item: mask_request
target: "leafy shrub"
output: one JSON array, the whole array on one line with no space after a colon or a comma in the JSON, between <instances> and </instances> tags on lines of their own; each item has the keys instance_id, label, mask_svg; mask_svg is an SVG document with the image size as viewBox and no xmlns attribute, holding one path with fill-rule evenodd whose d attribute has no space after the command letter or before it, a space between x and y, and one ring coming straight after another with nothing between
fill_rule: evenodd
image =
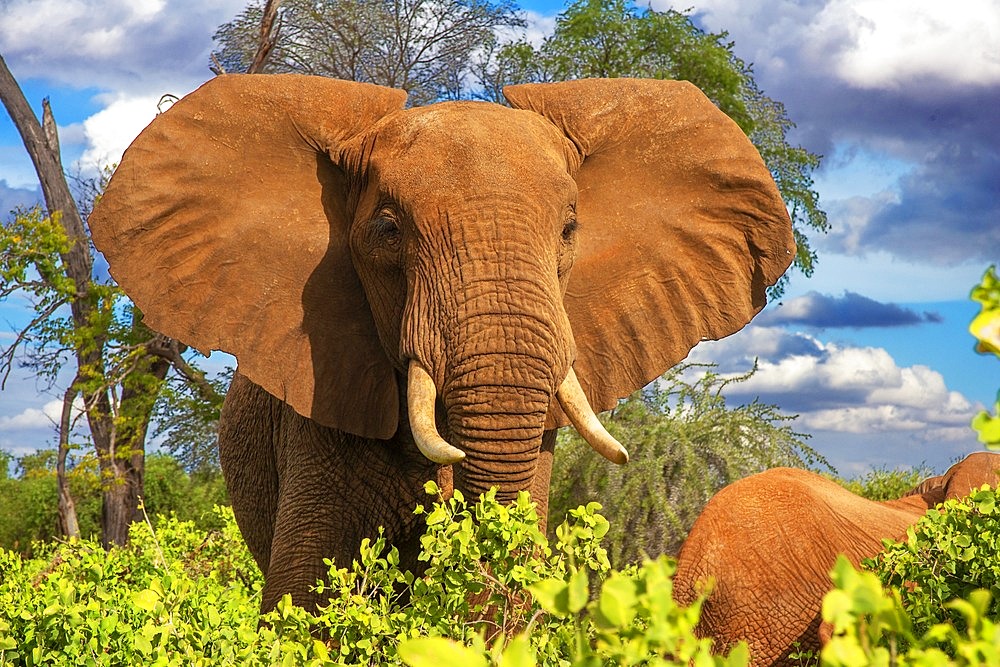
<instances>
[{"instance_id":1,"label":"leafy shrub","mask_svg":"<svg viewBox=\"0 0 1000 667\"><path fill-rule=\"evenodd\" d=\"M952 623L937 623L923 630L912 623L898 592L892 589L885 590L874 573L856 570L844 556L840 556L831 573L835 588L824 597L822 618L833 626L833 636L820 653L823 667L862 667L870 665L894 665L899 667L976 666L1000 666L1000 626L990 608L995 608L995 601L987 590L972 590L966 599L957 599L945 604L949 614L960 622L961 630Z\"/></svg>"},{"instance_id":2,"label":"leafy shrub","mask_svg":"<svg viewBox=\"0 0 1000 667\"><path fill-rule=\"evenodd\" d=\"M925 464L918 467L905 469L890 469L883 467L872 470L860 477L849 480L843 480L835 477L831 477L845 488L855 494L873 501L882 501L898 499L902 497L927 478L933 475L934 471Z\"/></svg>"},{"instance_id":3,"label":"leafy shrub","mask_svg":"<svg viewBox=\"0 0 1000 667\"><path fill-rule=\"evenodd\" d=\"M993 354L1000 357L1000 282L994 266L989 266L980 283L971 290L970 298L980 304L981 310L969 325L969 330L978 340L976 350L983 354ZM1000 449L1000 392L998 393L993 415L983 410L972 420L972 427L979 433L979 440L992 449Z\"/></svg>"},{"instance_id":4,"label":"leafy shrub","mask_svg":"<svg viewBox=\"0 0 1000 667\"><path fill-rule=\"evenodd\" d=\"M756 402L730 407L722 393L727 385L747 380L751 374L725 379L713 371L713 366L686 365L676 367L640 392L635 393L601 418L608 429L631 453L628 467L609 465L570 428L560 431L553 468L549 515L556 525L569 509L597 500L613 522L606 543L613 564L618 567L662 554L675 555L703 507L720 488L738 479L777 466L830 468L824 459L804 442L808 436L795 432L789 423L795 418L781 414L776 406Z\"/></svg>"},{"instance_id":5,"label":"leafy shrub","mask_svg":"<svg viewBox=\"0 0 1000 667\"><path fill-rule=\"evenodd\" d=\"M866 562L878 575L883 584L899 589L902 602L918 632L925 631L935 624L949 620L962 628L962 610L947 605L952 599L969 597L977 588L992 592L993 602L986 610L993 618L1000 618L1000 515L997 491L985 485L966 498L946 501L942 506L942 511L930 511L909 530L905 543L889 545L881 555Z\"/></svg>"},{"instance_id":6,"label":"leafy shrub","mask_svg":"<svg viewBox=\"0 0 1000 667\"><path fill-rule=\"evenodd\" d=\"M422 557L428 567L422 577L399 571L396 550L386 550L383 538L367 541L351 567L331 567L330 582L321 588L332 596L329 604L313 616L283 599L259 629L257 611L262 580L237 530L230 509L216 509L223 528L206 532L174 517L160 519L155 532L146 524L133 525L129 546L105 552L93 540L43 545L30 560L8 551L0 551L0 665L275 665L401 664L409 645L416 655L424 649L412 639L435 637L462 654L516 666L516 654L544 665L638 664L722 664L709 655L709 642L692 636L699 609L676 607L671 596L672 563L664 559L624 573L612 573L601 541L609 528L596 503L572 511L550 544L539 530L536 512L525 493L509 506L499 505L492 493L470 506L457 492L451 500L416 510L426 516L428 530L422 541ZM588 580L606 580L600 597L589 601ZM730 664L746 664L745 653L733 653ZM658 655L673 663L655 662Z\"/></svg>"}]
</instances>

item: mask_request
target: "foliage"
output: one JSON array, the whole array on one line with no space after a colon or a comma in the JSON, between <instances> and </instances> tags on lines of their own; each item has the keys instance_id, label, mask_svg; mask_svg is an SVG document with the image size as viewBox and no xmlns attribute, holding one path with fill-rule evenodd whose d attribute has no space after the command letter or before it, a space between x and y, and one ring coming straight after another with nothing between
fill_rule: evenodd
<instances>
[{"instance_id":1,"label":"foliage","mask_svg":"<svg viewBox=\"0 0 1000 667\"><path fill-rule=\"evenodd\" d=\"M478 47L499 29L525 25L515 5L508 0L389 0L374 2L366 0L285 0L279 10L279 36L264 72L292 72L374 83L407 90L411 104L420 105L440 99L457 99L463 96L471 62ZM228 72L243 72L251 65L257 45L262 9L261 2L253 2L233 20L220 26L213 38L221 47L214 55Z\"/></svg>"},{"instance_id":2,"label":"foliage","mask_svg":"<svg viewBox=\"0 0 1000 667\"><path fill-rule=\"evenodd\" d=\"M83 399L83 410L98 464L104 504L124 502L126 511L105 510L101 516L130 518L142 492L142 463L147 427L170 368L177 368L187 381L200 385L201 374L181 357L187 348L146 328L141 315L118 286L87 274L79 280L71 275L82 268L72 266L67 259L73 247L61 222L60 212L48 217L38 208L18 212L0 228L0 299L23 298L35 313L33 319L17 333L13 343L0 350L0 377L6 378L17 360L50 387L66 380L65 369L74 367L63 402L68 407L79 394ZM63 453L79 449L84 439L78 435L77 420L70 411L70 422L58 424ZM124 539L124 525L101 525L105 541ZM201 400L221 403L220 393L202 392ZM82 269L92 270L92 260L89 256ZM33 537L46 537L48 528L35 527L42 533Z\"/></svg>"},{"instance_id":3,"label":"foliage","mask_svg":"<svg viewBox=\"0 0 1000 667\"><path fill-rule=\"evenodd\" d=\"M562 621L561 650L553 650L551 635L533 626L506 642L496 641L484 657L483 647L469 647L445 638L417 638L406 641L398 649L403 661L412 667L463 667L470 665L534 666L538 664L583 667L594 665L616 665L622 667L637 665L748 665L749 654L745 643L740 643L725 657L711 654L711 639L697 638L692 632L700 614L700 603L689 607L677 606L672 597L673 562L663 557L626 573L613 573L603 582L598 597L589 600L586 578L577 573L566 579L546 579L532 586L531 591L546 614Z\"/></svg>"},{"instance_id":4,"label":"foliage","mask_svg":"<svg viewBox=\"0 0 1000 667\"><path fill-rule=\"evenodd\" d=\"M923 481L934 474L934 470L925 465L901 469L889 469L884 467L873 469L861 477L849 480L844 480L834 477L830 477L855 494L873 501L884 501L897 499L902 497L911 491Z\"/></svg>"},{"instance_id":5,"label":"foliage","mask_svg":"<svg viewBox=\"0 0 1000 667\"><path fill-rule=\"evenodd\" d=\"M1000 512L997 491L984 486L966 498L949 500L944 503L941 511L931 511L908 530L906 543L890 545L874 559L866 562L878 575L883 584L899 589L903 605L912 619L915 631L924 632L935 624L949 620L961 629L963 625L962 612L947 603L956 598L967 598L976 588L992 592L993 601L986 609L991 617L1000 619L1000 561L996 558L1000 550Z\"/></svg>"},{"instance_id":6,"label":"foliage","mask_svg":"<svg viewBox=\"0 0 1000 667\"><path fill-rule=\"evenodd\" d=\"M218 422L221 411L221 400L206 400L206 393L194 384L179 377L169 377L162 388L154 410L155 429L153 436L162 439L162 448L172 454L188 473L213 475L218 472L220 465L218 457ZM203 379L218 397L225 396L234 371L229 366L216 377Z\"/></svg>"},{"instance_id":7,"label":"foliage","mask_svg":"<svg viewBox=\"0 0 1000 667\"><path fill-rule=\"evenodd\" d=\"M56 451L49 449L19 457L15 477L0 479L0 547L26 555L31 555L40 542L59 538L56 481ZM193 520L203 527L215 526L213 506L228 502L221 474L218 469L187 474L175 458L162 453L154 453L147 456L145 465L146 511L155 518L172 514L183 520ZM87 537L100 535L101 489L98 465L93 452L72 456L68 468L69 486L75 500L81 535ZM10 456L0 451L0 461Z\"/></svg>"},{"instance_id":8,"label":"foliage","mask_svg":"<svg viewBox=\"0 0 1000 667\"><path fill-rule=\"evenodd\" d=\"M742 477L776 466L828 466L825 460L805 443L806 436L795 432L788 423L795 418L782 415L776 407L757 402L730 408L721 392L731 383L744 381L750 375L729 379L722 378L708 366L680 365L629 398L601 419L608 429L631 452L628 467L610 466L571 429L560 431L550 493L550 517L562 517L568 509L597 499L613 519L607 546L616 568L661 554L675 554L705 504L720 488Z\"/></svg>"},{"instance_id":9,"label":"foliage","mask_svg":"<svg viewBox=\"0 0 1000 667\"><path fill-rule=\"evenodd\" d=\"M648 7L643 10L627 0L574 0L558 15L554 31L536 48L525 40L502 43L496 38L485 47L485 60L475 68L484 98L502 102L502 87L511 84L597 77L630 77L687 80L696 85L746 132L768 166L791 213L797 247L795 266L807 276L812 274L816 256L809 243L806 231L828 231L827 214L820 208L811 173L819 166L819 156L788 143L787 132L794 127L782 104L766 96L755 83L752 67L736 57L727 33L708 33L696 26L689 13L671 9L661 12ZM787 277L771 293L780 294Z\"/></svg>"},{"instance_id":10,"label":"foliage","mask_svg":"<svg viewBox=\"0 0 1000 667\"><path fill-rule=\"evenodd\" d=\"M978 340L976 350L983 354L992 353L1000 358L1000 280L997 276L995 266L990 266L985 273L979 285L973 288L970 298L981 305L981 311L970 323L969 330ZM972 425L979 435L979 440L992 449L1000 449L1000 392L999 392L994 410L996 414L992 415L985 411L980 412L973 420Z\"/></svg>"},{"instance_id":11,"label":"foliage","mask_svg":"<svg viewBox=\"0 0 1000 667\"><path fill-rule=\"evenodd\" d=\"M980 666L1000 666L1000 630L990 592L982 589L971 591L966 599L957 599L945 604L952 617L960 621L962 630L950 623L936 623L924 631L914 626L896 590L884 590L875 574L856 570L844 556L840 556L831 573L835 587L824 599L822 613L824 621L833 625L833 636L820 653L823 667L865 667L871 665L894 665L899 667Z\"/></svg>"},{"instance_id":12,"label":"foliage","mask_svg":"<svg viewBox=\"0 0 1000 667\"><path fill-rule=\"evenodd\" d=\"M280 642L272 635L257 635L253 610L262 581L233 523L231 512L220 510L226 528L205 533L175 519L160 521L156 535L145 523L132 524L129 547L105 550L90 540L54 544L27 562L12 552L0 551L0 665L89 665L242 664L244 659L258 657L252 652L280 651ZM258 658L253 664L266 664Z\"/></svg>"},{"instance_id":13,"label":"foliage","mask_svg":"<svg viewBox=\"0 0 1000 667\"><path fill-rule=\"evenodd\" d=\"M365 542L358 560L345 568L332 567L325 590L333 596L330 605L312 616L285 599L257 625L256 607L262 580L236 529L230 510L216 509L222 527L206 532L174 517L158 520L155 534L147 524L133 524L129 545L106 552L89 540L52 544L29 560L0 550L0 665L127 665L131 664L258 665L423 664L429 654L440 664L568 665L633 664L746 664L745 650L734 652L727 661L709 656L710 641L693 637L699 607L677 608L671 598L672 563L663 559L626 572L612 574L600 540L608 529L596 503L573 511L550 544L538 529L534 508L524 493L508 507L498 504L491 493L471 507L458 494L427 509L419 508L429 526L422 543L426 572L420 577L398 570L395 550L386 551L383 538ZM599 597L589 600L587 579L606 579ZM447 654L469 657L469 662L448 661Z\"/></svg>"},{"instance_id":14,"label":"foliage","mask_svg":"<svg viewBox=\"0 0 1000 667\"><path fill-rule=\"evenodd\" d=\"M15 477L0 480L0 547L30 554L36 542L59 537L56 478L56 451L49 449L20 457L17 461ZM72 456L68 479L70 490L76 500L76 509L81 532L84 536L98 534L100 529L101 494L96 460L93 455L78 457Z\"/></svg>"}]
</instances>

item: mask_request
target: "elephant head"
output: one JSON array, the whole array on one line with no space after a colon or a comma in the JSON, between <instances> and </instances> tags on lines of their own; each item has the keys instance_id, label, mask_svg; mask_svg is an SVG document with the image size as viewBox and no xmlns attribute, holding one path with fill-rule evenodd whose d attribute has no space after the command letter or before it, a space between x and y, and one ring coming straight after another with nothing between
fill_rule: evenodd
<instances>
[{"instance_id":1,"label":"elephant head","mask_svg":"<svg viewBox=\"0 0 1000 667\"><path fill-rule=\"evenodd\" d=\"M963 498L984 484L996 486L1000 483L1000 455L988 452L974 452L951 466L944 474L927 478L905 495L904 499L915 500L919 495L922 504L929 508L949 500Z\"/></svg>"},{"instance_id":2,"label":"elephant head","mask_svg":"<svg viewBox=\"0 0 1000 667\"><path fill-rule=\"evenodd\" d=\"M404 414L423 452L437 463L455 463L455 486L476 494L496 485L507 499L532 477L543 432L574 420L600 452L621 463L628 455L597 427L592 408L606 409L683 358L698 340L724 337L743 327L765 304L765 290L783 273L795 253L789 216L770 174L743 132L692 85L684 82L617 79L514 86L504 91L513 108L480 102L450 102L405 109L405 92L373 85L294 75L228 75L215 78L159 116L129 148L89 221L96 244L150 326L201 351L224 350L236 356L242 374L316 423L368 438L392 439Z\"/></svg>"}]
</instances>

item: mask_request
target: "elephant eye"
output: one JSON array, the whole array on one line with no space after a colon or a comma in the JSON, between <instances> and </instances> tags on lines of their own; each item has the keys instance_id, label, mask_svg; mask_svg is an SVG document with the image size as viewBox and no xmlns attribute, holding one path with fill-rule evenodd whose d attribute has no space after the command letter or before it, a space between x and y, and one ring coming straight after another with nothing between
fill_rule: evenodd
<instances>
[{"instance_id":1,"label":"elephant eye","mask_svg":"<svg viewBox=\"0 0 1000 667\"><path fill-rule=\"evenodd\" d=\"M570 217L564 224L562 231L562 238L564 242L570 242L578 228L578 223L575 217Z\"/></svg>"},{"instance_id":2,"label":"elephant eye","mask_svg":"<svg viewBox=\"0 0 1000 667\"><path fill-rule=\"evenodd\" d=\"M372 228L377 237L388 243L394 243L398 242L401 236L401 231L399 225L398 217L395 211L389 207L382 207L372 221Z\"/></svg>"}]
</instances>

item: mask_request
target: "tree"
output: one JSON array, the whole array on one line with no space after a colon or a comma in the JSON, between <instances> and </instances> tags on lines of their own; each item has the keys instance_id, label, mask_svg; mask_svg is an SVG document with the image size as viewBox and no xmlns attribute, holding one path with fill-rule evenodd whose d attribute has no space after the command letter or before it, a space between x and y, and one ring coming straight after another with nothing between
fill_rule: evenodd
<instances>
[{"instance_id":1,"label":"tree","mask_svg":"<svg viewBox=\"0 0 1000 667\"><path fill-rule=\"evenodd\" d=\"M141 315L116 286L95 278L93 252L83 219L63 173L52 111L47 102L43 103L43 122L39 122L5 63L0 56L0 97L18 130L38 174L47 210L22 211L0 229L0 300L19 294L30 301L36 315L0 353L0 376L5 380L21 352L27 365L52 386L67 363L76 370L63 395L63 410L59 426L57 471L61 532L71 535L79 533L66 473L66 459L71 447L72 407L78 395L82 397L90 438L97 455L103 494L101 524L103 545L125 544L130 523L139 518L138 503L143 491L145 439L156 400L169 371L175 369L201 390L206 401L222 401L212 385L184 357L186 347L143 326Z\"/></svg>"},{"instance_id":2,"label":"tree","mask_svg":"<svg viewBox=\"0 0 1000 667\"><path fill-rule=\"evenodd\" d=\"M410 104L419 105L442 99L457 99L464 96L470 75L469 64L478 48L499 28L525 25L514 4L508 0L286 0L280 9L277 36L268 62L259 72L292 72L374 83L408 90ZM232 21L220 26L214 37L221 48L212 55L223 71L245 72L252 62L263 12L259 3L253 2Z\"/></svg>"},{"instance_id":3,"label":"tree","mask_svg":"<svg viewBox=\"0 0 1000 667\"><path fill-rule=\"evenodd\" d=\"M624 467L610 466L592 451L573 430L561 430L552 475L549 510L551 526L560 523L570 509L596 500L604 505L603 512L612 522L606 542L612 564L617 568L664 554L675 555L705 503L722 487L738 479L777 466L830 468L825 459L804 442L808 436L795 432L788 423L795 418L781 414L775 406L756 402L731 408L722 394L727 385L747 380L753 372L732 379L722 378L711 367L681 365L624 401L602 418L610 433L628 446L631 461Z\"/></svg>"},{"instance_id":4,"label":"tree","mask_svg":"<svg viewBox=\"0 0 1000 667\"><path fill-rule=\"evenodd\" d=\"M672 10L661 12L649 8L641 10L626 0L575 0L557 17L554 31L537 49L522 39L505 43L493 37L472 69L479 84L479 94L485 99L502 102L502 87L510 84L553 81L591 77L633 77L688 80L696 85L744 130L764 158L791 213L798 250L794 265L807 276L812 274L816 256L806 236L807 229L824 232L828 229L826 214L820 209L811 174L819 163L819 156L787 143L787 132L794 126L781 103L767 97L754 81L752 68L734 55L727 33L707 33L698 28L688 14ZM779 295L787 281L787 273L771 292Z\"/></svg>"}]
</instances>

